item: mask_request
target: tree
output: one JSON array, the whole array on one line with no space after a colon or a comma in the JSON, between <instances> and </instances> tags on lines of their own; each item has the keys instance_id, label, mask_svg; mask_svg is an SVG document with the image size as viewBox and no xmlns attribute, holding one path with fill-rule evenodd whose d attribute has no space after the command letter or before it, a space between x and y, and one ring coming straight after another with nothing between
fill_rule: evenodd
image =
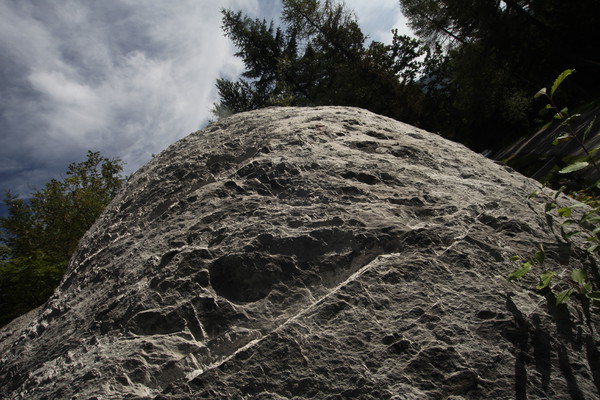
<instances>
[{"instance_id":1,"label":"tree","mask_svg":"<svg viewBox=\"0 0 600 400\"><path fill-rule=\"evenodd\" d=\"M273 22L249 18L241 13L228 10L223 10L223 30L240 51L235 54L243 60L246 70L237 82L221 79L217 80L217 88L221 99L213 111L219 116L275 105L343 105L363 107L372 111L409 122L414 122L416 113L412 111L419 102L421 91L415 81L421 68L420 58L424 53L421 43L413 38L394 33L393 43L389 45L374 41L367 46L365 36L360 29L355 15L341 3L329 0L283 0L282 27L275 28Z\"/></svg>"},{"instance_id":2,"label":"tree","mask_svg":"<svg viewBox=\"0 0 600 400\"><path fill-rule=\"evenodd\" d=\"M122 163L119 159L111 160L101 156L99 152L88 151L86 161L70 164L67 169L65 178L61 181L53 179L47 183L43 189L34 192L31 198L27 201L7 193L4 201L8 208L8 216L0 219L0 326L42 304L50 296L64 274L64 270L80 239L91 226L106 206L116 195L124 183L124 179L121 175Z\"/></svg>"},{"instance_id":3,"label":"tree","mask_svg":"<svg viewBox=\"0 0 600 400\"><path fill-rule=\"evenodd\" d=\"M578 0L567 3L556 0L486 0L475 2L464 0L400 0L401 8L418 36L431 47L443 48L445 60L434 66L425 65L425 79L431 81L430 73L439 83L429 87L426 95L427 113L444 116L450 114L452 118L432 119L439 124L432 128L440 131L446 136L462 142L477 150L495 149L531 131L536 115L532 97L539 87L568 66L578 68L580 82L573 86L579 98L595 99L600 85L600 66L597 53L591 44L600 39L600 33L596 22L600 17L600 10L594 0Z\"/></svg>"}]
</instances>

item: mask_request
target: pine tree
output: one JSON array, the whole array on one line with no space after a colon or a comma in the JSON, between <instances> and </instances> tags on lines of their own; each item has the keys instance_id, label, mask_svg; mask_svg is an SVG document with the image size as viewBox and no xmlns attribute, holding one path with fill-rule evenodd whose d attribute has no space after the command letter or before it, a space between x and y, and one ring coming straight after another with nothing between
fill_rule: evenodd
<instances>
[{"instance_id":1,"label":"pine tree","mask_svg":"<svg viewBox=\"0 0 600 400\"><path fill-rule=\"evenodd\" d=\"M223 11L223 29L239 50L236 55L243 60L246 70L238 81L234 82L223 79L216 81L221 100L215 107L215 113L219 116L275 105L341 105L362 107L375 112L414 123L416 112L412 111L418 104L422 92L415 82L421 68L420 57L424 54L420 41L394 33L393 44L387 45L374 41L367 46L365 36L360 29L356 16L341 3L329 0L322 2L315 0L283 0L282 27L276 28L272 22L249 18L240 13L227 10Z\"/></svg>"}]
</instances>

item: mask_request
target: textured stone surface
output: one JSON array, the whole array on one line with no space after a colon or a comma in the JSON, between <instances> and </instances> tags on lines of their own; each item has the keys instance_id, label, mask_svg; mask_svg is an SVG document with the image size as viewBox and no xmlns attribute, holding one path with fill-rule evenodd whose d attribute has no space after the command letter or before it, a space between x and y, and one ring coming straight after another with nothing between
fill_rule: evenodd
<instances>
[{"instance_id":1,"label":"textured stone surface","mask_svg":"<svg viewBox=\"0 0 600 400\"><path fill-rule=\"evenodd\" d=\"M516 285L504 279L515 267L511 256L529 257L542 242L548 254L547 266L559 271L580 266L598 277L597 263L578 250L560 242L554 223L543 214L542 201L526 197L540 186L509 169L435 135L357 108L274 108L233 116L175 143L137 172L81 243L57 292L46 305L0 330L0 397L15 399L398 399L600 399L600 363L597 308L588 313L577 300L564 307L554 307L552 294L532 292L533 276Z\"/></svg>"}]
</instances>

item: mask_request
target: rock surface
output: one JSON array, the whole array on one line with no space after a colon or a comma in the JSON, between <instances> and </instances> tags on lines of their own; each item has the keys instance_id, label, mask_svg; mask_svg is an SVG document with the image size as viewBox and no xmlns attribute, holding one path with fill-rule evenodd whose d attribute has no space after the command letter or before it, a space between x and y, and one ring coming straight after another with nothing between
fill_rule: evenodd
<instances>
[{"instance_id":1,"label":"rock surface","mask_svg":"<svg viewBox=\"0 0 600 400\"><path fill-rule=\"evenodd\" d=\"M543 212L542 201L526 197L540 185L457 144L405 124L353 108L327 107L319 108L272 108L226 118L172 145L137 172L81 242L62 283L48 303L0 330L0 398L21 399L600 399L600 362L597 307L583 308L578 300L555 308L553 294L533 292L534 276L514 285L504 277L516 268L511 256L530 257L540 242L548 253L547 267L557 270L581 267L598 278L597 261L560 241L553 222Z\"/></svg>"}]
</instances>

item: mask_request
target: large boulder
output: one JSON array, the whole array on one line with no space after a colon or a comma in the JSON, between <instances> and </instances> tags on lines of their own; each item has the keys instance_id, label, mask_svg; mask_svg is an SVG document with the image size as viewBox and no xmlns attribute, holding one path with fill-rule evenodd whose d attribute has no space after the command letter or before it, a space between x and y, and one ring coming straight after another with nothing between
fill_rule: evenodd
<instances>
[{"instance_id":1,"label":"large boulder","mask_svg":"<svg viewBox=\"0 0 600 400\"><path fill-rule=\"evenodd\" d=\"M511 256L530 257L542 243L548 256L544 267L559 271L582 267L598 279L597 260L560 238L555 221L544 213L542 198L527 198L540 184L436 135L356 108L325 107L317 108L271 108L226 118L173 144L131 177L124 191L115 199L81 242L56 293L45 305L0 330L0 397L11 399L582 399L600 399L599 309L576 298L557 308L552 291L534 292L535 275L515 284L505 278L516 266Z\"/></svg>"}]
</instances>

